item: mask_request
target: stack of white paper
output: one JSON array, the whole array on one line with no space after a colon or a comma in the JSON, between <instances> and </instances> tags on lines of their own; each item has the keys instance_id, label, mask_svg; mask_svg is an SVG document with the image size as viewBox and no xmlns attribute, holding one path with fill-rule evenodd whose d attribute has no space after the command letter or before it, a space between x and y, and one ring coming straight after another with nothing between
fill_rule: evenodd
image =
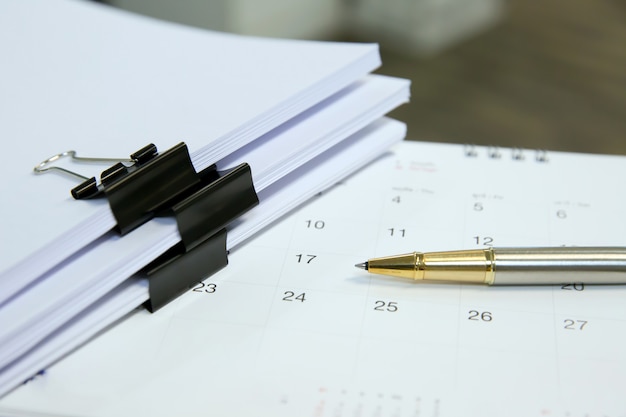
<instances>
[{"instance_id":1,"label":"stack of white paper","mask_svg":"<svg viewBox=\"0 0 626 417\"><path fill-rule=\"evenodd\" d=\"M282 215L376 157L404 136L404 125L381 116L409 99L409 84L404 80L367 74L380 64L376 45L364 45L261 39L207 32L139 17L95 4L66 0L20 2L16 0L0 4L0 46L5 64L0 71L0 134L10 156L1 167L0 190L5 197L5 211L0 221L2 252L0 260L0 396L145 301L147 282L130 276L181 240L173 218L153 220L121 238L112 230L116 222L106 200L74 201L68 191L77 184L71 178L55 174L35 175L31 167L50 156L73 148L83 156L124 157L152 141L163 151L183 140L189 148L197 172L215 163L220 170L248 162L261 204L234 223L228 231L228 249L232 249ZM72 165L85 176L97 176L105 166Z\"/></svg>"}]
</instances>

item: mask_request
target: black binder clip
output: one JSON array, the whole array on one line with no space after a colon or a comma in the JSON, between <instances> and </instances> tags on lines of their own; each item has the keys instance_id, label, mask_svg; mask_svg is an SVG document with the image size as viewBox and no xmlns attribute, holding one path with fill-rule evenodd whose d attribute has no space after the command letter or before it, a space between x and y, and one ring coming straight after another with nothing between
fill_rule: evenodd
<instances>
[{"instance_id":1,"label":"black binder clip","mask_svg":"<svg viewBox=\"0 0 626 417\"><path fill-rule=\"evenodd\" d=\"M182 143L159 155L156 146L150 144L131 155L131 166L120 162L102 172L100 185L93 176L70 191L75 199L88 199L106 197L117 222L116 228L122 236L156 216L173 215L176 219L181 238L180 242L140 271L148 276L150 299L145 305L150 311L154 312L199 282L227 265L226 226L231 222L259 203L254 187L249 165L244 163L228 171L217 171L213 165L197 173L193 167L186 144ZM54 168L85 178L75 173L56 167L42 168L54 160L53 156L34 169L39 172ZM68 155L76 159L73 150L55 157Z\"/></svg>"}]
</instances>

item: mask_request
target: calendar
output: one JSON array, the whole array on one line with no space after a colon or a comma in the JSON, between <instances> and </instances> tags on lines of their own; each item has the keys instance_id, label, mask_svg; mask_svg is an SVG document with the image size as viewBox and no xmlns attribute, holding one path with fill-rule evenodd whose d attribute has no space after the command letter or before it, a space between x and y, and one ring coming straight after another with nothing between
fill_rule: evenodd
<instances>
[{"instance_id":1,"label":"calendar","mask_svg":"<svg viewBox=\"0 0 626 417\"><path fill-rule=\"evenodd\" d=\"M403 142L366 168L328 190L230 253L229 266L153 315L140 309L0 400L0 415L129 416L250 416L375 417L538 416L626 416L626 286L593 286L575 282L555 286L495 287L461 284L425 284L369 274L353 266L372 257L410 252L517 246L626 246L625 157L414 142Z\"/></svg>"}]
</instances>

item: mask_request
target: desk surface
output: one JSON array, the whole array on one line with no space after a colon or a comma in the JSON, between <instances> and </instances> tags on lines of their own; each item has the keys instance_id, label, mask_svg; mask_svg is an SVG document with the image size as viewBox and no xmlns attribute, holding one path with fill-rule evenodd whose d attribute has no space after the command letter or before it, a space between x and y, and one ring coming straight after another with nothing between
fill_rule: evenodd
<instances>
[{"instance_id":1,"label":"desk surface","mask_svg":"<svg viewBox=\"0 0 626 417\"><path fill-rule=\"evenodd\" d=\"M508 14L500 25L436 56L426 59L409 58L383 50L383 73L412 79L412 103L396 110L391 116L408 123L408 137L421 140L532 148L581 152L626 154L626 57L623 46L626 41L626 27L623 23L626 7L623 2L604 0L591 3L562 0L549 0L536 4L522 0L510 0Z\"/></svg>"}]
</instances>

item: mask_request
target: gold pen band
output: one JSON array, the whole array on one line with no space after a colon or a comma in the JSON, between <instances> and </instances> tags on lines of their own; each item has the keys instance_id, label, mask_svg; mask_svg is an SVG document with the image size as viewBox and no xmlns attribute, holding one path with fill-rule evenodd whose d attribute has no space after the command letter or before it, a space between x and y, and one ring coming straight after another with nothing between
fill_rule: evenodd
<instances>
[{"instance_id":1,"label":"gold pen band","mask_svg":"<svg viewBox=\"0 0 626 417\"><path fill-rule=\"evenodd\" d=\"M467 250L448 252L431 252L425 253L415 252L402 255L371 259L368 262L368 271L376 274L389 275L421 281L458 282L493 285L494 280L495 266L493 249L489 249Z\"/></svg>"}]
</instances>

